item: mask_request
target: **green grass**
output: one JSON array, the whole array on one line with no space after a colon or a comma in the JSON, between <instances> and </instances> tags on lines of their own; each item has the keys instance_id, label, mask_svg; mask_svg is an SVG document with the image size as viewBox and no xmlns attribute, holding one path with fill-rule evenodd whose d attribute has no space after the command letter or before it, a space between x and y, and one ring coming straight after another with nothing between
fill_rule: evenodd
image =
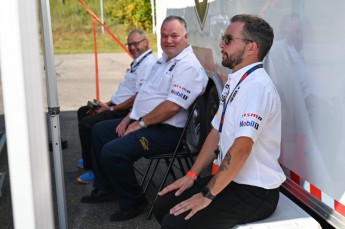
<instances>
[{"instance_id":1,"label":"green grass","mask_svg":"<svg viewBox=\"0 0 345 229\"><path fill-rule=\"evenodd\" d=\"M63 5L60 0L50 0L51 14L54 48L54 53L59 54L88 53L94 53L94 45L92 21L92 17L87 12L79 0L65 0ZM123 50L107 32L105 29L103 34L101 26L97 22L97 48L99 53L122 52ZM124 26L120 24L115 24L114 20L110 20L105 13L104 18L105 24L122 43L126 43L128 30L124 29ZM101 17L100 8L100 0L84 0L84 2L99 18ZM153 50L157 50L156 45L156 35L149 31L146 32L150 41L150 45ZM103 5L105 6L111 4L112 0L103 0Z\"/></svg>"}]
</instances>

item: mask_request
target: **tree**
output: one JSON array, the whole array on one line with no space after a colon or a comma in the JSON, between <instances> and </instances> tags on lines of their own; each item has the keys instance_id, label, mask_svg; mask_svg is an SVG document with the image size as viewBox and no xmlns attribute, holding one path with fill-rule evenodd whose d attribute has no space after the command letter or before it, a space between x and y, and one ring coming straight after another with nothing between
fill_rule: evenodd
<instances>
[{"instance_id":1,"label":"tree","mask_svg":"<svg viewBox=\"0 0 345 229\"><path fill-rule=\"evenodd\" d=\"M128 31L134 28L139 28L147 31L152 28L151 7L150 0L118 0L107 5L105 7L106 14L110 16L109 20L113 20L124 25Z\"/></svg>"}]
</instances>

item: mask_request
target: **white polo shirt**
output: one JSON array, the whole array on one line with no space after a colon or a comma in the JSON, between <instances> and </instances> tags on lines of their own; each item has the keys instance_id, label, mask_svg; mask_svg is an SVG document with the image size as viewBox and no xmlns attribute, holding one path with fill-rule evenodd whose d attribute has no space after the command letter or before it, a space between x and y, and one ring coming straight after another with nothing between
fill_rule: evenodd
<instances>
[{"instance_id":1,"label":"white polo shirt","mask_svg":"<svg viewBox=\"0 0 345 229\"><path fill-rule=\"evenodd\" d=\"M204 92L208 81L208 78L203 68L194 54L190 45L179 54L168 62L166 62L167 57L164 53L161 59L153 66L151 75L136 97L130 117L136 120L150 112L161 103L167 100L174 102L183 108L175 115L169 119L162 122L177 127L184 127L187 117L188 112L187 110L197 97Z\"/></svg>"},{"instance_id":2,"label":"white polo shirt","mask_svg":"<svg viewBox=\"0 0 345 229\"><path fill-rule=\"evenodd\" d=\"M256 186L268 189L278 188L284 182L286 178L278 161L280 154L281 130L281 105L279 96L276 89L264 68L259 68L250 74L243 80L237 93L232 102L228 104L224 117L222 132L220 135L220 153L218 159L214 162L219 165L232 145L235 139L242 136L249 137L253 140L254 144L249 156L238 174L233 180L238 183ZM225 97L227 102L229 96L243 75L252 67L262 63L258 62L241 69L232 74L229 74L229 78L223 90L218 111L211 123L215 129L219 130L221 116L223 111L224 99Z\"/></svg>"},{"instance_id":3,"label":"white polo shirt","mask_svg":"<svg viewBox=\"0 0 345 229\"><path fill-rule=\"evenodd\" d=\"M140 90L140 88L144 83L149 75L152 67L157 60L155 56L153 55L152 50L148 50L135 59L131 65L131 67L125 75L125 79L120 84L117 91L112 95L111 99L112 103L116 104L120 104L134 95Z\"/></svg>"}]
</instances>

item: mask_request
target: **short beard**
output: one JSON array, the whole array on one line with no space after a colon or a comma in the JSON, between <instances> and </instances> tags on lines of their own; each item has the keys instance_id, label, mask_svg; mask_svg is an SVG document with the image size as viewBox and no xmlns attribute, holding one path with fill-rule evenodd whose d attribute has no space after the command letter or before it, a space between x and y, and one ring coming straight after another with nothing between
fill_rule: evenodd
<instances>
[{"instance_id":1,"label":"short beard","mask_svg":"<svg viewBox=\"0 0 345 229\"><path fill-rule=\"evenodd\" d=\"M244 50L241 51L239 53L235 54L234 54L230 57L229 57L226 52L226 54L227 58L223 60L222 61L222 65L225 67L229 67L227 68L232 69L236 66L240 64L243 60L242 55L243 57Z\"/></svg>"},{"instance_id":2,"label":"short beard","mask_svg":"<svg viewBox=\"0 0 345 229\"><path fill-rule=\"evenodd\" d=\"M141 49L139 48L135 48L135 52L136 50L139 54L140 53ZM130 52L132 55L133 57L134 55L134 54L133 50L130 50Z\"/></svg>"}]
</instances>

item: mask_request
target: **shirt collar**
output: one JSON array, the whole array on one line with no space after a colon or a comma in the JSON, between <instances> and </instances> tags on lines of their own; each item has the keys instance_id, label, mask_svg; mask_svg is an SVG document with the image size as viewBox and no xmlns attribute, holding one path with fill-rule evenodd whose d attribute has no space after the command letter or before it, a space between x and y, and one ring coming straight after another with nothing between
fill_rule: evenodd
<instances>
[{"instance_id":1,"label":"shirt collar","mask_svg":"<svg viewBox=\"0 0 345 229\"><path fill-rule=\"evenodd\" d=\"M193 52L193 50L191 46L192 45L188 45L185 49L181 51L178 55L171 59L169 62L176 61L178 61L182 59L187 55L188 55ZM162 57L164 61L165 63L168 57L163 51Z\"/></svg>"},{"instance_id":2,"label":"shirt collar","mask_svg":"<svg viewBox=\"0 0 345 229\"><path fill-rule=\"evenodd\" d=\"M138 57L135 59L134 58L133 64L135 64L145 55L149 52L153 50L149 49L143 53Z\"/></svg>"},{"instance_id":3,"label":"shirt collar","mask_svg":"<svg viewBox=\"0 0 345 229\"><path fill-rule=\"evenodd\" d=\"M252 64L251 64L244 67L240 69L233 73L231 73L228 75L228 79L233 82L237 83L241 78L249 69L258 64L262 64L262 62L257 62Z\"/></svg>"}]
</instances>

